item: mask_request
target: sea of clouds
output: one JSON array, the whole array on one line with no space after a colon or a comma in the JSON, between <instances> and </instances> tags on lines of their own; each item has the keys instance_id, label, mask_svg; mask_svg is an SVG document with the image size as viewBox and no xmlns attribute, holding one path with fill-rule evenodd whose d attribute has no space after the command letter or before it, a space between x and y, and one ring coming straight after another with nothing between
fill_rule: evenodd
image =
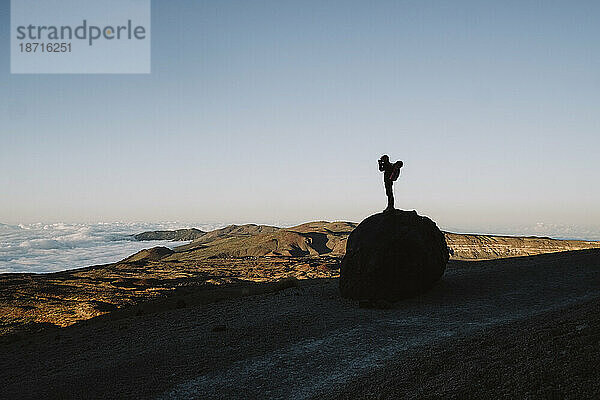
<instances>
[{"instance_id":1,"label":"sea of clouds","mask_svg":"<svg viewBox=\"0 0 600 400\"><path fill-rule=\"evenodd\" d=\"M49 224L42 223L13 225L0 224L0 273L24 272L45 273L116 262L142 249L158 246L175 247L189 242L153 241L138 241L133 238L132 234L155 230L168 230L193 227L207 231L224 226L224 224L192 224L176 222L152 223L135 223L113 222L111 223L76 224L59 223Z\"/></svg>"}]
</instances>

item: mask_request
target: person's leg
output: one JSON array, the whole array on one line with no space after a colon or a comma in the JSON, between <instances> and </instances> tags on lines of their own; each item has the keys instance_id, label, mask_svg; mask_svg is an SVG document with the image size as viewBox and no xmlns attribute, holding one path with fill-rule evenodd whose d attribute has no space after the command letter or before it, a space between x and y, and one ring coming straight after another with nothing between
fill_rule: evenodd
<instances>
[{"instance_id":1,"label":"person's leg","mask_svg":"<svg viewBox=\"0 0 600 400\"><path fill-rule=\"evenodd\" d=\"M385 184L386 194L388 198L388 202L387 209L391 210L394 209L394 203L393 190L392 185L394 184L390 181L391 182L385 182Z\"/></svg>"}]
</instances>

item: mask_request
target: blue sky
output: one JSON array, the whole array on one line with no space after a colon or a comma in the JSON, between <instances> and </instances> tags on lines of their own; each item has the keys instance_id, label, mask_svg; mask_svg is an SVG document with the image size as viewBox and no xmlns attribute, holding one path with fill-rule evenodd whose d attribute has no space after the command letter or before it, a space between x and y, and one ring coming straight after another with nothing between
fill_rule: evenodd
<instances>
[{"instance_id":1,"label":"blue sky","mask_svg":"<svg viewBox=\"0 0 600 400\"><path fill-rule=\"evenodd\" d=\"M597 153L600 146L600 3L596 2L324 1L152 1L152 73L148 75L10 75L8 0L0 7L0 189L0 223L113 221L292 222L321 219L357 221L385 207L385 194L376 161L383 152L406 163L395 190L397 206L429 215L444 228L465 231L518 231L525 226L575 226L590 232L600 227L600 194Z\"/></svg>"}]
</instances>

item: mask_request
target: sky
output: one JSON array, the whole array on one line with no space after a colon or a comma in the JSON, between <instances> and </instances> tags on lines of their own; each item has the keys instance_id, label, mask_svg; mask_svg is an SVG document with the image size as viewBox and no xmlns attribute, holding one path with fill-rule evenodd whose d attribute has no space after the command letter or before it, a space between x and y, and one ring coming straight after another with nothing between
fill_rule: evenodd
<instances>
[{"instance_id":1,"label":"sky","mask_svg":"<svg viewBox=\"0 0 600 400\"><path fill-rule=\"evenodd\" d=\"M428 215L443 228L461 232L522 233L541 227L544 233L563 230L565 236L592 236L600 233L600 190L598 168L600 141L600 3L596 1L225 1L152 1L151 74L103 75L10 74L10 1L0 1L0 222L9 224L39 222L166 221L290 223L314 220L360 220L386 207L386 197L376 161L383 153L406 164L395 186L396 206Z\"/></svg>"}]
</instances>

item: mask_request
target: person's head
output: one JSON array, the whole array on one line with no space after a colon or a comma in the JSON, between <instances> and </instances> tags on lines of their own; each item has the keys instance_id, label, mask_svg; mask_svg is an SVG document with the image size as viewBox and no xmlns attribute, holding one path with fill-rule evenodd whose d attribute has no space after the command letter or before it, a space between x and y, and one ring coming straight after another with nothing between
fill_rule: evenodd
<instances>
[{"instance_id":1,"label":"person's head","mask_svg":"<svg viewBox=\"0 0 600 400\"><path fill-rule=\"evenodd\" d=\"M389 161L389 156L387 155L383 155L380 157L380 161L386 163L390 162Z\"/></svg>"}]
</instances>

